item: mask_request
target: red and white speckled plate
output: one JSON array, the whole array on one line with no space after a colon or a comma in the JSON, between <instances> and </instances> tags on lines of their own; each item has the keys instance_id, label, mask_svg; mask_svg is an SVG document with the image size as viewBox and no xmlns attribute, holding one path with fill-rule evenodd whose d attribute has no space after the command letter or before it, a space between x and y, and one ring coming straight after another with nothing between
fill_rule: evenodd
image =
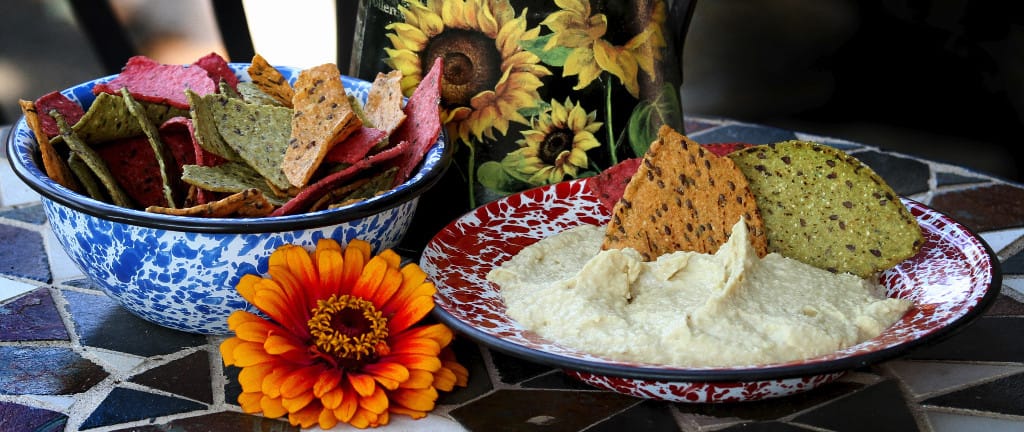
<instances>
[{"instance_id":1,"label":"red and white speckled plate","mask_svg":"<svg viewBox=\"0 0 1024 432\"><path fill-rule=\"evenodd\" d=\"M688 368L609 360L551 342L523 328L507 316L499 288L485 279L487 273L526 246L555 233L583 224L606 224L610 213L601 206L583 179L530 190L486 204L451 223L433 238L425 249L420 264L437 287L435 316L457 331L489 347L519 357L560 368L591 385L639 397L685 402L721 402L756 400L802 392L839 378L848 370L889 359L943 335L975 318L997 296L1001 282L997 263L987 245L958 222L919 203L904 199L904 203L920 223L927 241L919 254L880 275L889 296L913 299L914 307L898 322L876 338L828 355L794 362L719 368Z\"/></svg>"}]
</instances>

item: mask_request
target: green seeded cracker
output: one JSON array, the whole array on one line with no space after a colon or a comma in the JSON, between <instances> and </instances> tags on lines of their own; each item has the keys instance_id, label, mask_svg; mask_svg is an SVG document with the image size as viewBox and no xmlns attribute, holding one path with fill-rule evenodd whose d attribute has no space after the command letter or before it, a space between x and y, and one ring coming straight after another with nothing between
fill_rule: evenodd
<instances>
[{"instance_id":1,"label":"green seeded cracker","mask_svg":"<svg viewBox=\"0 0 1024 432\"><path fill-rule=\"evenodd\" d=\"M340 77L340 72L335 64L328 63L301 71L295 83L295 92L293 100L294 113L291 122L291 136L283 161L282 168L291 184L297 187L305 186L322 161L324 157L334 144L343 140L361 127L362 123L351 107Z\"/></svg>"},{"instance_id":2,"label":"green seeded cracker","mask_svg":"<svg viewBox=\"0 0 1024 432\"><path fill-rule=\"evenodd\" d=\"M787 141L771 146L757 146L731 153L729 157L734 160L749 180L765 221L769 251L835 272L847 272L863 277L868 277L916 254L923 242L923 237L917 221L902 204L893 190L875 172L855 158L831 147L804 141Z\"/></svg>"},{"instance_id":3,"label":"green seeded cracker","mask_svg":"<svg viewBox=\"0 0 1024 432\"><path fill-rule=\"evenodd\" d=\"M702 253L714 253L728 240L732 228L741 218L745 218L752 245L760 256L767 254L764 226L753 195L743 174L729 158L717 156L667 126L663 126L659 131L658 139L651 145L620 199L614 207L603 245L604 249L634 248L647 260L654 260L659 256L677 251L694 251Z\"/></svg>"},{"instance_id":4,"label":"green seeded cracker","mask_svg":"<svg viewBox=\"0 0 1024 432\"><path fill-rule=\"evenodd\" d=\"M217 121L214 117L214 108L210 108L210 104L223 104L231 97L227 95L209 94L205 96L201 96L190 90L186 90L186 96L190 106L190 113L193 123L196 142L205 150L230 161L238 161L242 160L236 151L223 140L217 128Z\"/></svg>"},{"instance_id":5,"label":"green seeded cracker","mask_svg":"<svg viewBox=\"0 0 1024 432\"><path fill-rule=\"evenodd\" d=\"M107 93L100 93L81 119L73 127L74 132L83 142L92 144L141 135L143 131L138 122L133 119L128 107L121 96ZM188 115L187 111L161 104L139 102L147 118L154 124L161 124L172 117Z\"/></svg>"},{"instance_id":6,"label":"green seeded cracker","mask_svg":"<svg viewBox=\"0 0 1024 432\"><path fill-rule=\"evenodd\" d=\"M284 106L283 104L271 96L262 91L261 89L252 82L245 81L238 83L237 90L242 99L249 103L271 105L280 106Z\"/></svg>"},{"instance_id":7,"label":"green seeded cracker","mask_svg":"<svg viewBox=\"0 0 1024 432\"><path fill-rule=\"evenodd\" d=\"M265 93L275 99L283 106L288 107L292 107L292 100L294 92L287 80L278 70L271 65L260 55L256 54L247 70L253 83Z\"/></svg>"},{"instance_id":8,"label":"green seeded cracker","mask_svg":"<svg viewBox=\"0 0 1024 432\"><path fill-rule=\"evenodd\" d=\"M175 160L168 147L164 145L160 137L159 131L146 115L144 108L139 102L133 99L126 87L122 87L121 90L122 97L131 114L147 138L153 150L158 163L164 197L167 202L167 206L172 208L176 207L176 202L173 191L172 182L178 181L172 173L172 167L175 166Z\"/></svg>"},{"instance_id":9,"label":"green seeded cracker","mask_svg":"<svg viewBox=\"0 0 1024 432\"><path fill-rule=\"evenodd\" d=\"M241 100L220 96L221 100L217 103L208 104L218 132L223 139L240 157L244 161L279 189L288 190L290 185L281 168L283 157L291 132L291 109L282 107L250 104Z\"/></svg>"},{"instance_id":10,"label":"green seeded cracker","mask_svg":"<svg viewBox=\"0 0 1024 432\"><path fill-rule=\"evenodd\" d=\"M72 152L83 161L104 187L113 204L122 207L133 207L132 201L119 185L101 157L81 139L67 123L59 112L53 110L51 114L57 122L62 140L67 143Z\"/></svg>"},{"instance_id":11,"label":"green seeded cracker","mask_svg":"<svg viewBox=\"0 0 1024 432\"><path fill-rule=\"evenodd\" d=\"M262 176L246 164L237 162L227 162L217 166L184 165L182 179L187 183L209 191L234 193L252 189L260 189L268 201L276 205L282 205L284 200L276 196Z\"/></svg>"}]
</instances>

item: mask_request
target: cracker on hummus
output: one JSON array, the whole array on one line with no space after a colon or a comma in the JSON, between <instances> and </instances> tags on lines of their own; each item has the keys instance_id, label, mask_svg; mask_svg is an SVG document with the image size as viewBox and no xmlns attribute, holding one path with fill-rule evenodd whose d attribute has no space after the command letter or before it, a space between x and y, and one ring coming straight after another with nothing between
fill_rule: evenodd
<instances>
[{"instance_id":1,"label":"cracker on hummus","mask_svg":"<svg viewBox=\"0 0 1024 432\"><path fill-rule=\"evenodd\" d=\"M693 251L703 253L713 253L730 238L731 228L741 218L746 222L752 244L760 257L768 253L764 226L759 209L744 174L730 158L716 155L667 126L662 126L657 139L650 147L612 212L612 218L607 227L603 249L634 248L647 260L654 260L659 256L677 251Z\"/></svg>"}]
</instances>

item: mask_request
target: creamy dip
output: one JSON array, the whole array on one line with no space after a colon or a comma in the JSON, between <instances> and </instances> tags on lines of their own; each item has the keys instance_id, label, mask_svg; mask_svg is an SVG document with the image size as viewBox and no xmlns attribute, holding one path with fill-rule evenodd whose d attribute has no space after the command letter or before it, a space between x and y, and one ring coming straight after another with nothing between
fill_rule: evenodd
<instances>
[{"instance_id":1,"label":"creamy dip","mask_svg":"<svg viewBox=\"0 0 1024 432\"><path fill-rule=\"evenodd\" d=\"M584 225L538 241L487 274L487 279L499 285L509 316L527 328L552 341L610 359L690 367L751 365L790 361L827 354L877 336L905 313L911 305L910 300L886 298L883 286L849 274L835 274L774 253L759 259L749 242L744 222L735 224L730 240L713 255L679 251L645 263L634 249L600 250L605 227Z\"/></svg>"}]
</instances>

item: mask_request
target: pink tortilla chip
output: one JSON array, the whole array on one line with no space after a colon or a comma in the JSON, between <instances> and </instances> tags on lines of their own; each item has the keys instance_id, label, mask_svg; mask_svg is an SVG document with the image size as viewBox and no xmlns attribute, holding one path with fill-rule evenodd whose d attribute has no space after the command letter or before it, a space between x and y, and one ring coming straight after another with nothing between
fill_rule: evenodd
<instances>
[{"instance_id":1,"label":"pink tortilla chip","mask_svg":"<svg viewBox=\"0 0 1024 432\"><path fill-rule=\"evenodd\" d=\"M632 158L624 160L613 166L606 169L593 178L588 182L588 186L598 198L603 207L611 211L622 196L629 182L643 160L642 158Z\"/></svg>"},{"instance_id":2,"label":"pink tortilla chip","mask_svg":"<svg viewBox=\"0 0 1024 432\"><path fill-rule=\"evenodd\" d=\"M394 132L391 137L392 142L409 141L412 146L409 152L399 158L394 162L399 168L395 181L395 185L400 184L409 178L415 168L438 138L441 131L440 108L441 77L443 70L443 64L442 57L437 57L431 68L409 98L404 109L407 116L406 120Z\"/></svg>"},{"instance_id":3,"label":"pink tortilla chip","mask_svg":"<svg viewBox=\"0 0 1024 432\"><path fill-rule=\"evenodd\" d=\"M142 209L152 205L167 207L168 203L163 192L163 183L160 173L160 168L152 148L146 136L141 136L114 140L93 146L95 150L104 161L108 167L115 180L129 197Z\"/></svg>"},{"instance_id":4,"label":"pink tortilla chip","mask_svg":"<svg viewBox=\"0 0 1024 432\"><path fill-rule=\"evenodd\" d=\"M194 128L191 119L186 117L178 116L167 120L159 127L159 131L161 140L170 150L175 159L179 172L183 165L190 165L196 163L195 142L193 132Z\"/></svg>"},{"instance_id":5,"label":"pink tortilla chip","mask_svg":"<svg viewBox=\"0 0 1024 432\"><path fill-rule=\"evenodd\" d=\"M94 86L93 94L108 93L119 95L121 88L127 88L130 94L137 100L164 104L188 110L189 106L185 93L185 89L190 89L200 96L217 92L217 84L202 67L193 67L177 65L165 65L144 56L135 56L130 58L120 74L111 81Z\"/></svg>"},{"instance_id":6,"label":"pink tortilla chip","mask_svg":"<svg viewBox=\"0 0 1024 432\"><path fill-rule=\"evenodd\" d=\"M216 53L212 52L195 61L193 65L198 66L205 70L210 78L214 81L215 84L223 80L232 88L237 90L238 78L229 66L225 59Z\"/></svg>"},{"instance_id":7,"label":"pink tortilla chip","mask_svg":"<svg viewBox=\"0 0 1024 432\"><path fill-rule=\"evenodd\" d=\"M301 190L297 195L275 210L270 216L284 216L303 212L319 199L324 194L342 185L351 178L371 165L368 159L364 159L342 170L323 177L314 183L308 185Z\"/></svg>"},{"instance_id":8,"label":"pink tortilla chip","mask_svg":"<svg viewBox=\"0 0 1024 432\"><path fill-rule=\"evenodd\" d=\"M333 146L325 156L324 161L329 162L351 164L355 163L364 158L374 146L381 142L388 137L386 132L379 129L364 126L339 143Z\"/></svg>"},{"instance_id":9,"label":"pink tortilla chip","mask_svg":"<svg viewBox=\"0 0 1024 432\"><path fill-rule=\"evenodd\" d=\"M411 143L407 141L403 141L399 143L372 155L365 159L372 165L377 165L403 155L411 149Z\"/></svg>"},{"instance_id":10,"label":"pink tortilla chip","mask_svg":"<svg viewBox=\"0 0 1024 432\"><path fill-rule=\"evenodd\" d=\"M734 151L752 146L753 144L738 142L730 142L726 143L716 143L700 144L705 148L717 156L724 156Z\"/></svg>"},{"instance_id":11,"label":"pink tortilla chip","mask_svg":"<svg viewBox=\"0 0 1024 432\"><path fill-rule=\"evenodd\" d=\"M45 94L33 102L39 119L40 126L44 133L50 138L59 135L59 129L56 122L53 117L48 114L52 110L56 110L64 116L66 122L72 126L78 122L85 113L84 109L78 104L68 98L58 91Z\"/></svg>"}]
</instances>

